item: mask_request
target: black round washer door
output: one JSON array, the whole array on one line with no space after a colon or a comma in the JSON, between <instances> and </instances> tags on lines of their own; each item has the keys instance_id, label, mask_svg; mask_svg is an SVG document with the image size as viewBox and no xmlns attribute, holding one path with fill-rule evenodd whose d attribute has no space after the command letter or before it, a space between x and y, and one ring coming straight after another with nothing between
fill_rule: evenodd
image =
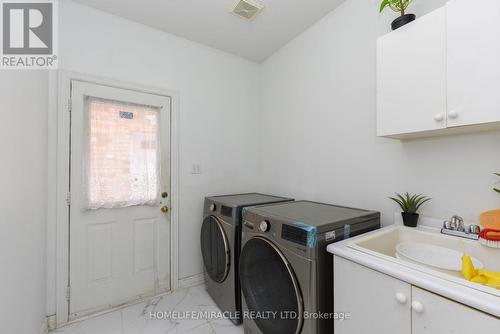
<instances>
[{"instance_id":1,"label":"black round washer door","mask_svg":"<svg viewBox=\"0 0 500 334\"><path fill-rule=\"evenodd\" d=\"M201 232L201 249L205 268L210 278L215 282L222 283L228 275L230 263L230 254L229 245L221 223L215 216L207 216L203 222Z\"/></svg>"},{"instance_id":2,"label":"black round washer door","mask_svg":"<svg viewBox=\"0 0 500 334\"><path fill-rule=\"evenodd\" d=\"M254 313L254 321L264 334L293 334L298 333L302 324L302 299L297 282L290 266L281 252L270 242L265 239L257 237L248 241L242 249L239 266L242 291L249 311ZM268 318L264 317L269 311L276 312L276 319L272 316Z\"/></svg>"}]
</instances>

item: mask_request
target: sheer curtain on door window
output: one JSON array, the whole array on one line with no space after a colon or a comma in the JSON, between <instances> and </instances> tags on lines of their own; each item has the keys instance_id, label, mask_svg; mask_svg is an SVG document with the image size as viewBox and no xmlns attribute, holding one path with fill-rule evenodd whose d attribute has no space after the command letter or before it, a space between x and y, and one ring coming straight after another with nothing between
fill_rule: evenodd
<instances>
[{"instance_id":1,"label":"sheer curtain on door window","mask_svg":"<svg viewBox=\"0 0 500 334\"><path fill-rule=\"evenodd\" d=\"M85 178L86 202L84 206L87 209L116 208L143 205L155 205L159 204L160 180L160 108L90 97L86 97L86 109L88 113L86 131L86 147L84 160Z\"/></svg>"}]
</instances>

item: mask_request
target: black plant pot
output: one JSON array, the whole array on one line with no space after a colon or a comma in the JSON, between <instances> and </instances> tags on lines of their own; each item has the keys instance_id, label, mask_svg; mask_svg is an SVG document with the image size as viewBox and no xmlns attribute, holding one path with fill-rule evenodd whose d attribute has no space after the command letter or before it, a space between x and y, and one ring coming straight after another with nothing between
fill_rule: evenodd
<instances>
[{"instance_id":1,"label":"black plant pot","mask_svg":"<svg viewBox=\"0 0 500 334\"><path fill-rule=\"evenodd\" d=\"M402 216L404 225L410 227L416 227L418 223L419 218L419 214L417 214L402 212Z\"/></svg>"},{"instance_id":2,"label":"black plant pot","mask_svg":"<svg viewBox=\"0 0 500 334\"><path fill-rule=\"evenodd\" d=\"M417 17L413 14L406 14L404 15L403 15L394 20L391 25L393 31L415 20L416 18Z\"/></svg>"}]
</instances>

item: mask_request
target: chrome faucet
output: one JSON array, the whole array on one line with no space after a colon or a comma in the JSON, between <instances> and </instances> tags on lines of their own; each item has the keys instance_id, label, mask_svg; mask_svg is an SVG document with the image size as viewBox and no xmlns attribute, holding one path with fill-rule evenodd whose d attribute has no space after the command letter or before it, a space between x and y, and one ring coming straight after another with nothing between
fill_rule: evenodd
<instances>
[{"instance_id":1,"label":"chrome faucet","mask_svg":"<svg viewBox=\"0 0 500 334\"><path fill-rule=\"evenodd\" d=\"M456 230L460 232L464 232L465 231L464 224L464 220L462 217L455 215L451 218L451 223L456 226Z\"/></svg>"},{"instance_id":2,"label":"chrome faucet","mask_svg":"<svg viewBox=\"0 0 500 334\"><path fill-rule=\"evenodd\" d=\"M442 234L451 235L474 240L479 240L480 226L472 224L466 227L464 223L464 219L459 216L455 215L448 221L444 221L441 231Z\"/></svg>"}]
</instances>

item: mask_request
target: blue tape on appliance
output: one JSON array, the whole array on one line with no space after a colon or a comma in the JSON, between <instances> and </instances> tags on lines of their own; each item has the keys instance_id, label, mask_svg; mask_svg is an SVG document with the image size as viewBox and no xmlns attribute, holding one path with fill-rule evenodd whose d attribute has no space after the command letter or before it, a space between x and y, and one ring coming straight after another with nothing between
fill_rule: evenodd
<instances>
[{"instance_id":1,"label":"blue tape on appliance","mask_svg":"<svg viewBox=\"0 0 500 334\"><path fill-rule=\"evenodd\" d=\"M345 225L344 228L344 239L346 239L350 238L350 227L352 226L348 225Z\"/></svg>"},{"instance_id":2,"label":"blue tape on appliance","mask_svg":"<svg viewBox=\"0 0 500 334\"><path fill-rule=\"evenodd\" d=\"M240 215L239 219L236 220L236 225L238 225L242 224L244 215L245 215L246 209L244 206L241 210L241 217Z\"/></svg>"},{"instance_id":3,"label":"blue tape on appliance","mask_svg":"<svg viewBox=\"0 0 500 334\"><path fill-rule=\"evenodd\" d=\"M311 226L303 223L296 222L295 224L294 222L294 226L303 230L307 232L307 245L309 248L313 248L316 246L317 240L317 229L315 226Z\"/></svg>"}]
</instances>

